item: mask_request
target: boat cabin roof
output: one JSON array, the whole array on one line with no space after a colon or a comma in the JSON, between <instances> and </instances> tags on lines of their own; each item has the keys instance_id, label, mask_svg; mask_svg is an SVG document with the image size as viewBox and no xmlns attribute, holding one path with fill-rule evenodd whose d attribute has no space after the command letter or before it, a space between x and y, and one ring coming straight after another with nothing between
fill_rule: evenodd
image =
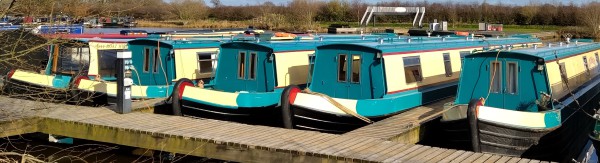
<instances>
[{"instance_id":1,"label":"boat cabin roof","mask_svg":"<svg viewBox=\"0 0 600 163\"><path fill-rule=\"evenodd\" d=\"M539 42L539 39L533 38L496 38L488 40L478 39L473 40L459 39L444 40L440 39L423 39L423 40L411 38L411 42L406 41L396 42L386 42L382 43L376 42L347 43L341 44L333 44L325 45L318 48L325 49L338 48L346 46L346 47L350 46L363 48L364 49L368 49L382 53L393 53L411 51L423 51L444 48L456 48L481 46L490 45L511 45L523 43ZM408 38L403 39L408 41Z\"/></svg>"},{"instance_id":2,"label":"boat cabin roof","mask_svg":"<svg viewBox=\"0 0 600 163\"><path fill-rule=\"evenodd\" d=\"M170 47L174 49L183 49L202 48L217 47L224 42L217 40L173 40L155 39L151 39L145 38L143 39L137 39L129 41L127 42L130 44L138 44L156 45L158 41L159 43L160 41L161 46L166 46Z\"/></svg>"},{"instance_id":3,"label":"boat cabin roof","mask_svg":"<svg viewBox=\"0 0 600 163\"><path fill-rule=\"evenodd\" d=\"M573 55L583 53L588 51L595 50L600 48L600 44L596 43L580 43L574 44L575 43L561 45L554 43L550 46L534 48L521 49L511 50L510 53L518 53L522 55L527 55L535 57L541 58L547 61L549 60L553 60L557 58L564 58ZM493 53L498 53L496 52L490 52Z\"/></svg>"}]
</instances>

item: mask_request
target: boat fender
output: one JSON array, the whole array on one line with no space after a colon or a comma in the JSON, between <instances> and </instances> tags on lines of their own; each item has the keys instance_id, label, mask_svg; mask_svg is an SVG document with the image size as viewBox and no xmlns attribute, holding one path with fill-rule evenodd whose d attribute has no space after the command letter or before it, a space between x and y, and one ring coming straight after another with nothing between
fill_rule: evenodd
<instances>
[{"instance_id":1,"label":"boat fender","mask_svg":"<svg viewBox=\"0 0 600 163\"><path fill-rule=\"evenodd\" d=\"M193 82L189 79L185 78L182 78L177 81L174 86L173 89L171 96L172 114L178 116L182 116L181 103L182 96L185 86L194 86Z\"/></svg>"},{"instance_id":2,"label":"boat fender","mask_svg":"<svg viewBox=\"0 0 600 163\"><path fill-rule=\"evenodd\" d=\"M87 93L78 89L79 83L80 83L82 79L88 79L89 81L89 77L86 74L88 73L78 73L75 77L71 78L71 81L70 81L68 93L69 93L69 98L68 102L73 102L77 104L83 104L83 102L88 101L93 101L93 99L87 99L89 98L93 98L93 95L90 95Z\"/></svg>"},{"instance_id":3,"label":"boat fender","mask_svg":"<svg viewBox=\"0 0 600 163\"><path fill-rule=\"evenodd\" d=\"M467 117L469 125L470 130L471 140L474 153L475 152L481 152L480 145L479 130L477 122L478 107L483 105L483 99L472 99L468 104L467 113Z\"/></svg>"},{"instance_id":4,"label":"boat fender","mask_svg":"<svg viewBox=\"0 0 600 163\"><path fill-rule=\"evenodd\" d=\"M282 119L284 128L292 129L293 127L293 118L294 114L292 109L291 106L293 103L297 94L297 93L301 92L301 90L298 86L294 85L289 85L284 89L282 93L280 105L282 110Z\"/></svg>"}]
</instances>

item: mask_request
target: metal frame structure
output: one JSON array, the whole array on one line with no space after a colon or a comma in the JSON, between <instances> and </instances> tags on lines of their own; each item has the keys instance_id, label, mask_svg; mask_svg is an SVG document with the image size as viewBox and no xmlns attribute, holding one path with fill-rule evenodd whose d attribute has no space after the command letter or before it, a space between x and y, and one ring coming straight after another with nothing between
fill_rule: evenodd
<instances>
[{"instance_id":1,"label":"metal frame structure","mask_svg":"<svg viewBox=\"0 0 600 163\"><path fill-rule=\"evenodd\" d=\"M422 27L422 22L425 12L425 7L388 7L372 6L368 6L360 22L361 27L366 27L371 19L374 15L404 15L415 14L415 17L413 21L413 28L416 24L418 18L419 20L418 24L420 28L421 25Z\"/></svg>"}]
</instances>

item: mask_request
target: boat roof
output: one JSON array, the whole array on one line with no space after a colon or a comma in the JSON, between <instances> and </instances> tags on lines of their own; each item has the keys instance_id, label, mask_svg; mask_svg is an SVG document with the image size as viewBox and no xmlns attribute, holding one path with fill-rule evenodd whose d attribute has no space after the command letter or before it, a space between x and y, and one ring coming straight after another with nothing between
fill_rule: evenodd
<instances>
[{"instance_id":1,"label":"boat roof","mask_svg":"<svg viewBox=\"0 0 600 163\"><path fill-rule=\"evenodd\" d=\"M579 54L590 51L600 49L600 43L590 42L581 42L577 43L573 43L560 45L560 43L551 43L551 46L547 46L534 48L518 49L505 52L508 53L519 53L519 54L532 56L542 58L547 61L549 60L553 60L557 58L564 58L573 55ZM498 52L493 52L496 53Z\"/></svg>"},{"instance_id":2,"label":"boat roof","mask_svg":"<svg viewBox=\"0 0 600 163\"><path fill-rule=\"evenodd\" d=\"M378 42L366 42L354 43L332 44L326 45L319 48L321 48L351 46L359 46L363 48L371 49L385 53L403 52L407 51L418 50L420 51L437 49L444 48L449 48L472 47L476 46L497 45L508 45L521 44L535 42L540 42L540 40L536 38L504 38L482 39L473 39L467 40L462 37L457 37L461 39L454 39L453 40L451 36L450 39L432 39L428 38L416 39L411 38L410 42L406 41L394 42L385 42L382 44ZM406 37L405 40L409 40Z\"/></svg>"},{"instance_id":3,"label":"boat roof","mask_svg":"<svg viewBox=\"0 0 600 163\"><path fill-rule=\"evenodd\" d=\"M133 42L153 42L154 45L157 42L170 46L174 49L185 49L194 48L213 47L217 47L224 42L220 40L172 40L158 39L144 38L142 39L135 39L127 42L130 44Z\"/></svg>"}]
</instances>

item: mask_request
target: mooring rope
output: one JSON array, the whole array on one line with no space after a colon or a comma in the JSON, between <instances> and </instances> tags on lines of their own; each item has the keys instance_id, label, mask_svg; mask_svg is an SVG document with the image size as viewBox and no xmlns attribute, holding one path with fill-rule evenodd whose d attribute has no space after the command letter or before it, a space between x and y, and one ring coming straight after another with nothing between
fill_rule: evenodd
<instances>
[{"instance_id":1,"label":"mooring rope","mask_svg":"<svg viewBox=\"0 0 600 163\"><path fill-rule=\"evenodd\" d=\"M309 88L306 88L301 92L305 93L319 96L323 98L345 113L353 116L359 119L368 123L373 123L373 121L349 109L333 99L329 96L321 93L311 91Z\"/></svg>"}]
</instances>

